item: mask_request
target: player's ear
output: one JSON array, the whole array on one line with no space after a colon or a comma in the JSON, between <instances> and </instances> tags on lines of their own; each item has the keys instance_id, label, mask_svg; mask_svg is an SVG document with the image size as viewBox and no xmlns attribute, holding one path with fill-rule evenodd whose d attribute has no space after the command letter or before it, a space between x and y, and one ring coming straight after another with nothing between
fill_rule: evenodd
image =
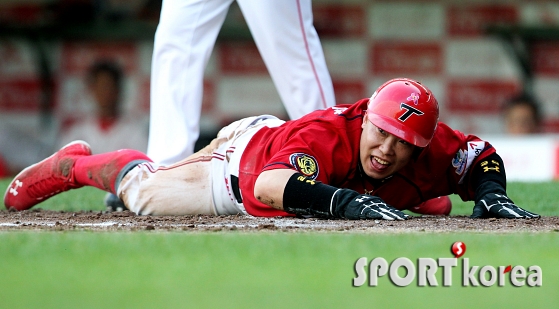
<instances>
[{"instance_id":1,"label":"player's ear","mask_svg":"<svg viewBox=\"0 0 559 309\"><path fill-rule=\"evenodd\" d=\"M368 120L368 116L366 112L363 118L362 128L365 129L366 123Z\"/></svg>"}]
</instances>

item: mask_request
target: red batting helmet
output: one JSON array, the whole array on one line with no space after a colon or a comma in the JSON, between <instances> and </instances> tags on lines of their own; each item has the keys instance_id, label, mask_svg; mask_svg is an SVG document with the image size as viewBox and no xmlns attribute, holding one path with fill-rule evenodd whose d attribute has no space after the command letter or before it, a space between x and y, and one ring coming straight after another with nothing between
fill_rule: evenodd
<instances>
[{"instance_id":1,"label":"red batting helmet","mask_svg":"<svg viewBox=\"0 0 559 309\"><path fill-rule=\"evenodd\" d=\"M438 102L431 91L420 83L411 79L403 78L396 78L388 81L378 88L369 100L367 111L368 120L376 126L410 143L419 147L426 147L430 142L436 129L439 116Z\"/></svg>"}]
</instances>

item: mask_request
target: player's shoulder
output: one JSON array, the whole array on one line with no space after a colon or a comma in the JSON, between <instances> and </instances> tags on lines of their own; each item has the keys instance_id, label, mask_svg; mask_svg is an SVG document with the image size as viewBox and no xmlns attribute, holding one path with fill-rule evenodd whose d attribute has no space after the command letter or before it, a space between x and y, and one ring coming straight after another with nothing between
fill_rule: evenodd
<instances>
[{"instance_id":1,"label":"player's shoulder","mask_svg":"<svg viewBox=\"0 0 559 309\"><path fill-rule=\"evenodd\" d=\"M443 122L438 122L437 125L434 135L434 139L441 139L445 140L446 139L462 138L466 135L464 133L458 130L452 128L447 124Z\"/></svg>"},{"instance_id":2,"label":"player's shoulder","mask_svg":"<svg viewBox=\"0 0 559 309\"><path fill-rule=\"evenodd\" d=\"M466 152L473 152L476 157L479 153L487 151L491 152L492 147L490 143L474 135L464 133L458 130L452 128L443 122L439 122L432 140L426 150L422 152L422 157L434 159L434 161L443 162L443 157L452 159L453 160L469 156Z\"/></svg>"},{"instance_id":3,"label":"player's shoulder","mask_svg":"<svg viewBox=\"0 0 559 309\"><path fill-rule=\"evenodd\" d=\"M468 141L480 141L484 140L476 135L465 133L460 130L451 128L450 126L442 122L439 122L436 130L434 135L434 139L444 140L443 141L451 139L457 139L463 141L463 142Z\"/></svg>"},{"instance_id":4,"label":"player's shoulder","mask_svg":"<svg viewBox=\"0 0 559 309\"><path fill-rule=\"evenodd\" d=\"M344 126L350 122L355 122L360 123L363 117L366 110L368 99L364 99L352 104L340 104L321 111L321 112L316 118L317 120L328 121L335 125L340 125Z\"/></svg>"},{"instance_id":5,"label":"player's shoulder","mask_svg":"<svg viewBox=\"0 0 559 309\"><path fill-rule=\"evenodd\" d=\"M330 108L332 113L334 115L348 119L351 119L356 117L363 116L367 108L367 103L368 105L369 100L368 98L364 98L352 104L339 104Z\"/></svg>"},{"instance_id":6,"label":"player's shoulder","mask_svg":"<svg viewBox=\"0 0 559 309\"><path fill-rule=\"evenodd\" d=\"M320 136L323 140L337 134L340 138L343 136L352 135L356 132L360 132L362 121L366 106L362 101L352 104L341 104L325 109L315 111L310 113L299 119L288 121L283 127L276 129L279 131L285 131L296 132L299 137L308 135L310 133L315 139Z\"/></svg>"}]
</instances>

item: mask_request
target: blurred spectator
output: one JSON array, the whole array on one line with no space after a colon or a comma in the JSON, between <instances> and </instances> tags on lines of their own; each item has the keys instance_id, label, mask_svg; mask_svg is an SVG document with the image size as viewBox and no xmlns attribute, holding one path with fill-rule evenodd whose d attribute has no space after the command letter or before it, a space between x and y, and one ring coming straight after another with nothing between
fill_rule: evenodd
<instances>
[{"instance_id":1,"label":"blurred spectator","mask_svg":"<svg viewBox=\"0 0 559 309\"><path fill-rule=\"evenodd\" d=\"M514 135L520 135L540 133L541 131L541 116L539 108L539 105L533 97L524 93L512 98L505 104L503 112L505 124L505 130L507 134Z\"/></svg>"},{"instance_id":2,"label":"blurred spectator","mask_svg":"<svg viewBox=\"0 0 559 309\"><path fill-rule=\"evenodd\" d=\"M120 68L116 63L109 61L101 61L92 65L88 71L86 80L87 88L95 104L95 114L85 119L80 119L68 128L62 130L58 143L58 148L74 140L80 139L89 143L94 153L101 153L126 148L146 151L147 147L148 127L147 121L140 120L122 116L121 109L121 97L123 76Z\"/></svg>"}]
</instances>

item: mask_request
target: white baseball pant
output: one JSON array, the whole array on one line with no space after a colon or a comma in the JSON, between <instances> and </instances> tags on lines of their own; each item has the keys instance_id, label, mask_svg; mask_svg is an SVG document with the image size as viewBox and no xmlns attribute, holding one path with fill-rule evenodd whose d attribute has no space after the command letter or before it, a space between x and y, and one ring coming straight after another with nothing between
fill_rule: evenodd
<instances>
[{"instance_id":1,"label":"white baseball pant","mask_svg":"<svg viewBox=\"0 0 559 309\"><path fill-rule=\"evenodd\" d=\"M199 127L203 89L203 75L217 37L225 18L230 5L235 0L163 0L160 19L155 36L151 73L151 86L150 129L147 155L157 163L166 165L174 163L193 153L194 145L199 136ZM290 118L296 119L314 110L327 108L335 104L332 82L327 68L319 38L313 25L312 5L311 0L237 0L249 28Z\"/></svg>"},{"instance_id":2,"label":"white baseball pant","mask_svg":"<svg viewBox=\"0 0 559 309\"><path fill-rule=\"evenodd\" d=\"M117 194L131 211L143 215L192 215L196 214L213 215L223 215L246 214L243 204L237 201L231 180L233 176L238 177L240 160L248 142L254 134L264 126L273 127L281 125L285 122L273 116L265 115L241 119L223 128L215 139L208 146L178 163L168 166L160 166L155 163L147 162L139 164L128 172L123 178L117 190Z\"/></svg>"}]
</instances>

